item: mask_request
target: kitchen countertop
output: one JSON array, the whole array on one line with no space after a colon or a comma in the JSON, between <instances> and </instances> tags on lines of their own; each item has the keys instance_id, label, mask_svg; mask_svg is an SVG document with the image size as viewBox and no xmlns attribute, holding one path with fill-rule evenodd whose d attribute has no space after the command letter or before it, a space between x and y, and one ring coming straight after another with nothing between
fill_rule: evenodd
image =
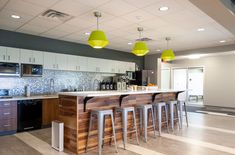
<instances>
[{"instance_id":1,"label":"kitchen countertop","mask_svg":"<svg viewBox=\"0 0 235 155\"><path fill-rule=\"evenodd\" d=\"M0 99L0 103L2 101L11 101L22 100L26 100L41 99L49 99L58 98L58 95L33 95L28 97L22 96L15 96L12 98L10 98Z\"/></svg>"},{"instance_id":2,"label":"kitchen countertop","mask_svg":"<svg viewBox=\"0 0 235 155\"><path fill-rule=\"evenodd\" d=\"M112 96L125 95L138 94L159 93L165 93L185 91L186 90L175 90L171 89L165 90L157 89L159 90L144 90L132 91L126 90L128 91L91 91L75 92L61 92L57 94L60 95L64 95L73 96L90 97L99 97Z\"/></svg>"}]
</instances>

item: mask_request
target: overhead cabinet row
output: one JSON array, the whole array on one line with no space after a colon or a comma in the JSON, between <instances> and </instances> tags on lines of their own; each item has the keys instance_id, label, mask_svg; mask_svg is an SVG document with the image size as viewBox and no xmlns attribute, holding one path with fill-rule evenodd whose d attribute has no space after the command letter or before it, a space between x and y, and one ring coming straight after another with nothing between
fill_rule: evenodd
<instances>
[{"instance_id":1,"label":"overhead cabinet row","mask_svg":"<svg viewBox=\"0 0 235 155\"><path fill-rule=\"evenodd\" d=\"M40 64L44 66L44 69L59 70L80 71L94 72L113 73L119 73L121 74L126 72L127 71L135 71L135 63L131 62L127 62L111 60L104 59L94 58L79 56L69 55L65 54L61 54L46 52L15 48L5 47L0 47L0 62L7 62L31 64Z\"/></svg>"}]
</instances>

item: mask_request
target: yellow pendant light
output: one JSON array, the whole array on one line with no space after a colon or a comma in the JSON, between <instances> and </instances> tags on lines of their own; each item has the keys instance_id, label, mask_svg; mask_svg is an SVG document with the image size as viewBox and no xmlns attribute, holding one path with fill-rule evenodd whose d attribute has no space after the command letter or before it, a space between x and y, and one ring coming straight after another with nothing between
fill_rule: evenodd
<instances>
[{"instance_id":1,"label":"yellow pendant light","mask_svg":"<svg viewBox=\"0 0 235 155\"><path fill-rule=\"evenodd\" d=\"M104 31L99 30L99 17L101 17L101 13L99 12L94 12L94 16L97 17L97 30L92 31L92 32L89 37L88 42L88 43L91 47L96 48L98 49L103 48L109 44L109 41L108 41L104 32Z\"/></svg>"},{"instance_id":2,"label":"yellow pendant light","mask_svg":"<svg viewBox=\"0 0 235 155\"><path fill-rule=\"evenodd\" d=\"M147 44L143 41L141 41L141 33L143 30L143 28L142 27L138 27L137 29L139 32L139 41L136 42L132 50L132 53L136 55L137 56L142 56L146 55L149 51Z\"/></svg>"},{"instance_id":3,"label":"yellow pendant light","mask_svg":"<svg viewBox=\"0 0 235 155\"><path fill-rule=\"evenodd\" d=\"M175 57L174 52L173 50L168 48L168 43L170 40L170 38L168 37L166 37L167 45L167 49L163 51L161 55L161 59L164 61L170 61L174 60Z\"/></svg>"}]
</instances>

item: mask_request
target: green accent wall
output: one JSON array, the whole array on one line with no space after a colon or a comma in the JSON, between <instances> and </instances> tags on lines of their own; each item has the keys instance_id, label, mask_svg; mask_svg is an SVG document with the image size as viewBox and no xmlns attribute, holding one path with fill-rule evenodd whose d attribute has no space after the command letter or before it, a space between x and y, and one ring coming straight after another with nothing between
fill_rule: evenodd
<instances>
[{"instance_id":1,"label":"green accent wall","mask_svg":"<svg viewBox=\"0 0 235 155\"><path fill-rule=\"evenodd\" d=\"M47 38L33 35L25 34L11 31L1 30L0 28L0 46L3 46L19 48L35 50L51 52L67 54L84 56L91 57L108 59L117 60L123 61L134 62L141 68L139 69L143 69L144 61L144 57L138 57L130 53L114 50L105 48L103 49L94 49L87 45L76 43L65 41L55 39Z\"/></svg>"}]
</instances>

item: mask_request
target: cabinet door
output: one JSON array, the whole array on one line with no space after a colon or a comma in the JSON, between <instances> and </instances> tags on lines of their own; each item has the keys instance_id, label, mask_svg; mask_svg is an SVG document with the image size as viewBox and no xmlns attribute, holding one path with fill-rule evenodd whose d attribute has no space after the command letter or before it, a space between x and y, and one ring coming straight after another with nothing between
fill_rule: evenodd
<instances>
[{"instance_id":1,"label":"cabinet door","mask_svg":"<svg viewBox=\"0 0 235 155\"><path fill-rule=\"evenodd\" d=\"M29 64L33 63L32 56L32 50L22 49L19 51L21 52L20 57L20 62L23 63Z\"/></svg>"},{"instance_id":2,"label":"cabinet door","mask_svg":"<svg viewBox=\"0 0 235 155\"><path fill-rule=\"evenodd\" d=\"M59 70L67 70L68 63L67 62L67 55L63 54L56 54L56 69Z\"/></svg>"},{"instance_id":3,"label":"cabinet door","mask_svg":"<svg viewBox=\"0 0 235 155\"><path fill-rule=\"evenodd\" d=\"M127 62L126 65L126 70L129 71L135 71L135 63L129 62Z\"/></svg>"},{"instance_id":4,"label":"cabinet door","mask_svg":"<svg viewBox=\"0 0 235 155\"><path fill-rule=\"evenodd\" d=\"M43 100L42 111L42 124L45 125L50 125L53 120L57 120L58 118L58 106L59 100L57 99L45 99Z\"/></svg>"},{"instance_id":5,"label":"cabinet door","mask_svg":"<svg viewBox=\"0 0 235 155\"><path fill-rule=\"evenodd\" d=\"M67 69L71 71L77 71L78 69L78 59L79 61L78 56L68 55L67 60L68 58L68 68Z\"/></svg>"},{"instance_id":6,"label":"cabinet door","mask_svg":"<svg viewBox=\"0 0 235 155\"><path fill-rule=\"evenodd\" d=\"M98 60L100 59L94 58L88 58L88 71L93 72L100 72L99 61Z\"/></svg>"},{"instance_id":7,"label":"cabinet door","mask_svg":"<svg viewBox=\"0 0 235 155\"><path fill-rule=\"evenodd\" d=\"M44 69L56 69L56 57L55 53L44 52L43 56L44 54Z\"/></svg>"},{"instance_id":8,"label":"cabinet door","mask_svg":"<svg viewBox=\"0 0 235 155\"><path fill-rule=\"evenodd\" d=\"M79 71L85 71L89 70L87 69L88 67L87 62L88 64L88 58L86 57L78 56L78 67L77 67Z\"/></svg>"},{"instance_id":9,"label":"cabinet door","mask_svg":"<svg viewBox=\"0 0 235 155\"><path fill-rule=\"evenodd\" d=\"M16 48L7 48L7 60L6 58L7 62L12 62L19 63L20 53L20 49Z\"/></svg>"},{"instance_id":10,"label":"cabinet door","mask_svg":"<svg viewBox=\"0 0 235 155\"><path fill-rule=\"evenodd\" d=\"M0 62L5 62L6 60L6 47L0 46Z\"/></svg>"},{"instance_id":11,"label":"cabinet door","mask_svg":"<svg viewBox=\"0 0 235 155\"><path fill-rule=\"evenodd\" d=\"M39 51L33 51L32 58L33 65L34 64L41 64L39 65L43 64L43 52Z\"/></svg>"},{"instance_id":12,"label":"cabinet door","mask_svg":"<svg viewBox=\"0 0 235 155\"><path fill-rule=\"evenodd\" d=\"M125 74L126 73L126 69L125 64L126 66L125 62L123 62L119 61L117 64L117 69L118 69L117 73L121 74Z\"/></svg>"}]
</instances>

